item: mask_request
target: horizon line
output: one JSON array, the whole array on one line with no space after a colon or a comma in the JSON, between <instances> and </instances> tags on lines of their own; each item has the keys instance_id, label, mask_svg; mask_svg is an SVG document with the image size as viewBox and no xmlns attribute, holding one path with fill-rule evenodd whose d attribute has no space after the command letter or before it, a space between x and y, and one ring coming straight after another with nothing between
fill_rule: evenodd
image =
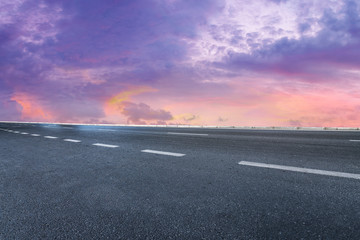
<instances>
[{"instance_id":1,"label":"horizon line","mask_svg":"<svg viewBox=\"0 0 360 240\"><path fill-rule=\"evenodd\" d=\"M251 129L256 130L302 130L325 131L359 131L360 127L320 127L316 126L312 127L306 127L298 126L294 127L274 126L228 126L206 125L200 125L178 124L161 124L155 125L151 124L147 125L141 124L116 124L108 123L110 124L104 123L74 123L52 122L36 122L14 121L0 121L0 123L9 123L32 124L45 124L68 125L74 125L97 126L113 126L136 127L162 127L167 128L165 127L172 128L197 128L220 129L242 129L247 130Z\"/></svg>"}]
</instances>

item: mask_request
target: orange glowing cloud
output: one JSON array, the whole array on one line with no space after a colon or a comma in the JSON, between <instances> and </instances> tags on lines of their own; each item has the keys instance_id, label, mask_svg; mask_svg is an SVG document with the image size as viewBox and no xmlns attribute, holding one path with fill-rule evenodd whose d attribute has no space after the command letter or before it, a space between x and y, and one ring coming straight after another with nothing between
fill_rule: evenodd
<instances>
[{"instance_id":1,"label":"orange glowing cloud","mask_svg":"<svg viewBox=\"0 0 360 240\"><path fill-rule=\"evenodd\" d=\"M184 124L201 125L202 125L202 120L200 116L194 114L188 113L182 113L180 114L174 115L173 118L174 123Z\"/></svg>"},{"instance_id":2,"label":"orange glowing cloud","mask_svg":"<svg viewBox=\"0 0 360 240\"><path fill-rule=\"evenodd\" d=\"M24 120L32 120L45 121L49 121L53 120L53 116L48 112L44 110L44 109L35 97L25 93L16 93L12 96L11 100L15 101L19 104L20 104L22 108L21 113L21 119Z\"/></svg>"}]
</instances>

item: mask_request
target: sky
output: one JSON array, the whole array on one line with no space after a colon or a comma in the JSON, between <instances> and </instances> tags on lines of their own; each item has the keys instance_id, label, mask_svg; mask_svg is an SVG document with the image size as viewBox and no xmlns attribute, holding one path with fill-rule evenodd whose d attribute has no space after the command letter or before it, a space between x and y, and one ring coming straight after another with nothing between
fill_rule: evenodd
<instances>
[{"instance_id":1,"label":"sky","mask_svg":"<svg viewBox=\"0 0 360 240\"><path fill-rule=\"evenodd\" d=\"M355 0L131 0L0 0L0 121L65 122L74 123L161 124L176 124L218 126L279 126L360 127L360 2Z\"/></svg>"}]
</instances>

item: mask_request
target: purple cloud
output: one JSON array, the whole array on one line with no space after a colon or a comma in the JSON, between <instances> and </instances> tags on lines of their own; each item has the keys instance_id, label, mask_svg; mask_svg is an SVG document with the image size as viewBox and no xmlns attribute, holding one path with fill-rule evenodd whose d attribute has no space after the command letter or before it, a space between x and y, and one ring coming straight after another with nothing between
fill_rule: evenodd
<instances>
[{"instance_id":1,"label":"purple cloud","mask_svg":"<svg viewBox=\"0 0 360 240\"><path fill-rule=\"evenodd\" d=\"M1 120L12 121L16 121L20 119L21 117L21 106L15 101L10 100L0 101L0 118Z\"/></svg>"},{"instance_id":2,"label":"purple cloud","mask_svg":"<svg viewBox=\"0 0 360 240\"><path fill-rule=\"evenodd\" d=\"M40 2L26 1L6 4L2 7L10 14L7 18L8 24L0 24L0 69L2 73L0 82L6 84L6 89L12 92L24 92L35 97L45 109L54 109L55 120L80 120L84 118L103 117L102 102L107 98L125 89L128 84L139 84L143 83L152 84L159 79L164 79L171 75L175 67L187 57L187 43L182 39L195 39L198 26L206 22L206 15L217 6L216 1L203 0L194 2L188 1L176 1L172 3L157 1L133 1L129 2L113 1L106 4L98 1L62 1ZM103 82L95 83L93 81L85 82L81 73L85 69L98 69L105 68L97 73ZM92 102L92 108L88 108L86 102ZM63 69L60 73L57 69ZM79 72L74 74L68 72ZM121 66L121 70L116 69Z\"/></svg>"},{"instance_id":3,"label":"purple cloud","mask_svg":"<svg viewBox=\"0 0 360 240\"><path fill-rule=\"evenodd\" d=\"M346 1L344 6L340 13L335 13L330 10L325 10L322 17L318 23L322 25L322 30L315 36L311 37L307 36L303 36L298 39L281 38L273 43L267 44L250 53L243 53L231 52L225 57L223 62L218 62L214 65L239 71L246 70L289 76L296 76L313 81L315 79L323 80L334 74L333 69L346 68L358 68L360 63L360 24L359 5L354 1ZM310 26L302 24L298 24L302 33ZM343 13L343 18L337 17Z\"/></svg>"},{"instance_id":4,"label":"purple cloud","mask_svg":"<svg viewBox=\"0 0 360 240\"><path fill-rule=\"evenodd\" d=\"M218 120L220 122L225 122L229 120L226 118L219 117Z\"/></svg>"},{"instance_id":5,"label":"purple cloud","mask_svg":"<svg viewBox=\"0 0 360 240\"><path fill-rule=\"evenodd\" d=\"M162 110L163 109L158 110L154 110L148 105L144 103L140 103L138 104L130 102L124 102L122 103L123 107L122 112L124 115L128 117L128 123L142 124L146 124L147 123L143 120L157 120L163 123L168 120L172 120L173 118L172 114L168 111Z\"/></svg>"},{"instance_id":6,"label":"purple cloud","mask_svg":"<svg viewBox=\"0 0 360 240\"><path fill-rule=\"evenodd\" d=\"M264 100L261 95L284 91L290 93L306 91L299 82L320 82L331 87L334 82L341 82L351 77L352 85L356 87L357 73L347 73L348 70L359 71L360 57L360 29L359 4L352 0L345 0L342 9L337 9L337 5L318 2L308 1L262 0L255 1L207 0L192 1L188 0L110 1L104 2L93 0L69 1L37 1L23 0L15 1L5 0L0 3L1 16L0 21L0 118L5 119L18 119L24 110L35 109L40 113L48 114L55 121L107 122L104 104L109 98L127 90L131 86L149 86L157 91L142 95L137 99L130 99L123 114L131 122L168 121L175 115L196 116L177 120L185 123L200 119L206 121L201 114L204 106L196 105L207 101L219 105L214 108L214 116L227 115L223 112L215 113L219 109L231 106L242 107L244 102L250 107ZM182 102L195 104L185 112L177 112L167 107ZM269 82L265 93L248 92L249 81L252 89L260 89ZM294 8L294 23L285 21ZM259 10L239 14L240 9L247 8ZM25 102L21 99L15 100L14 96L25 96ZM159 109L170 109L172 113L162 110L155 110L149 106ZM226 119L214 117L214 121L219 122ZM235 121L237 117L230 116L231 121ZM350 96L357 96L357 91Z\"/></svg>"}]
</instances>

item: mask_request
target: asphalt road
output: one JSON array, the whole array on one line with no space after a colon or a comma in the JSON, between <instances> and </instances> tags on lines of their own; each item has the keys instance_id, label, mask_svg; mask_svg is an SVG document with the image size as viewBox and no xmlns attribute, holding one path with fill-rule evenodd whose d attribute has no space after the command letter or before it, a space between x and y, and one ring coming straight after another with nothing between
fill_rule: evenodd
<instances>
[{"instance_id":1,"label":"asphalt road","mask_svg":"<svg viewBox=\"0 0 360 240\"><path fill-rule=\"evenodd\" d=\"M0 239L307 239L360 239L360 132L320 131L286 131L174 128L80 126L0 123Z\"/></svg>"}]
</instances>

